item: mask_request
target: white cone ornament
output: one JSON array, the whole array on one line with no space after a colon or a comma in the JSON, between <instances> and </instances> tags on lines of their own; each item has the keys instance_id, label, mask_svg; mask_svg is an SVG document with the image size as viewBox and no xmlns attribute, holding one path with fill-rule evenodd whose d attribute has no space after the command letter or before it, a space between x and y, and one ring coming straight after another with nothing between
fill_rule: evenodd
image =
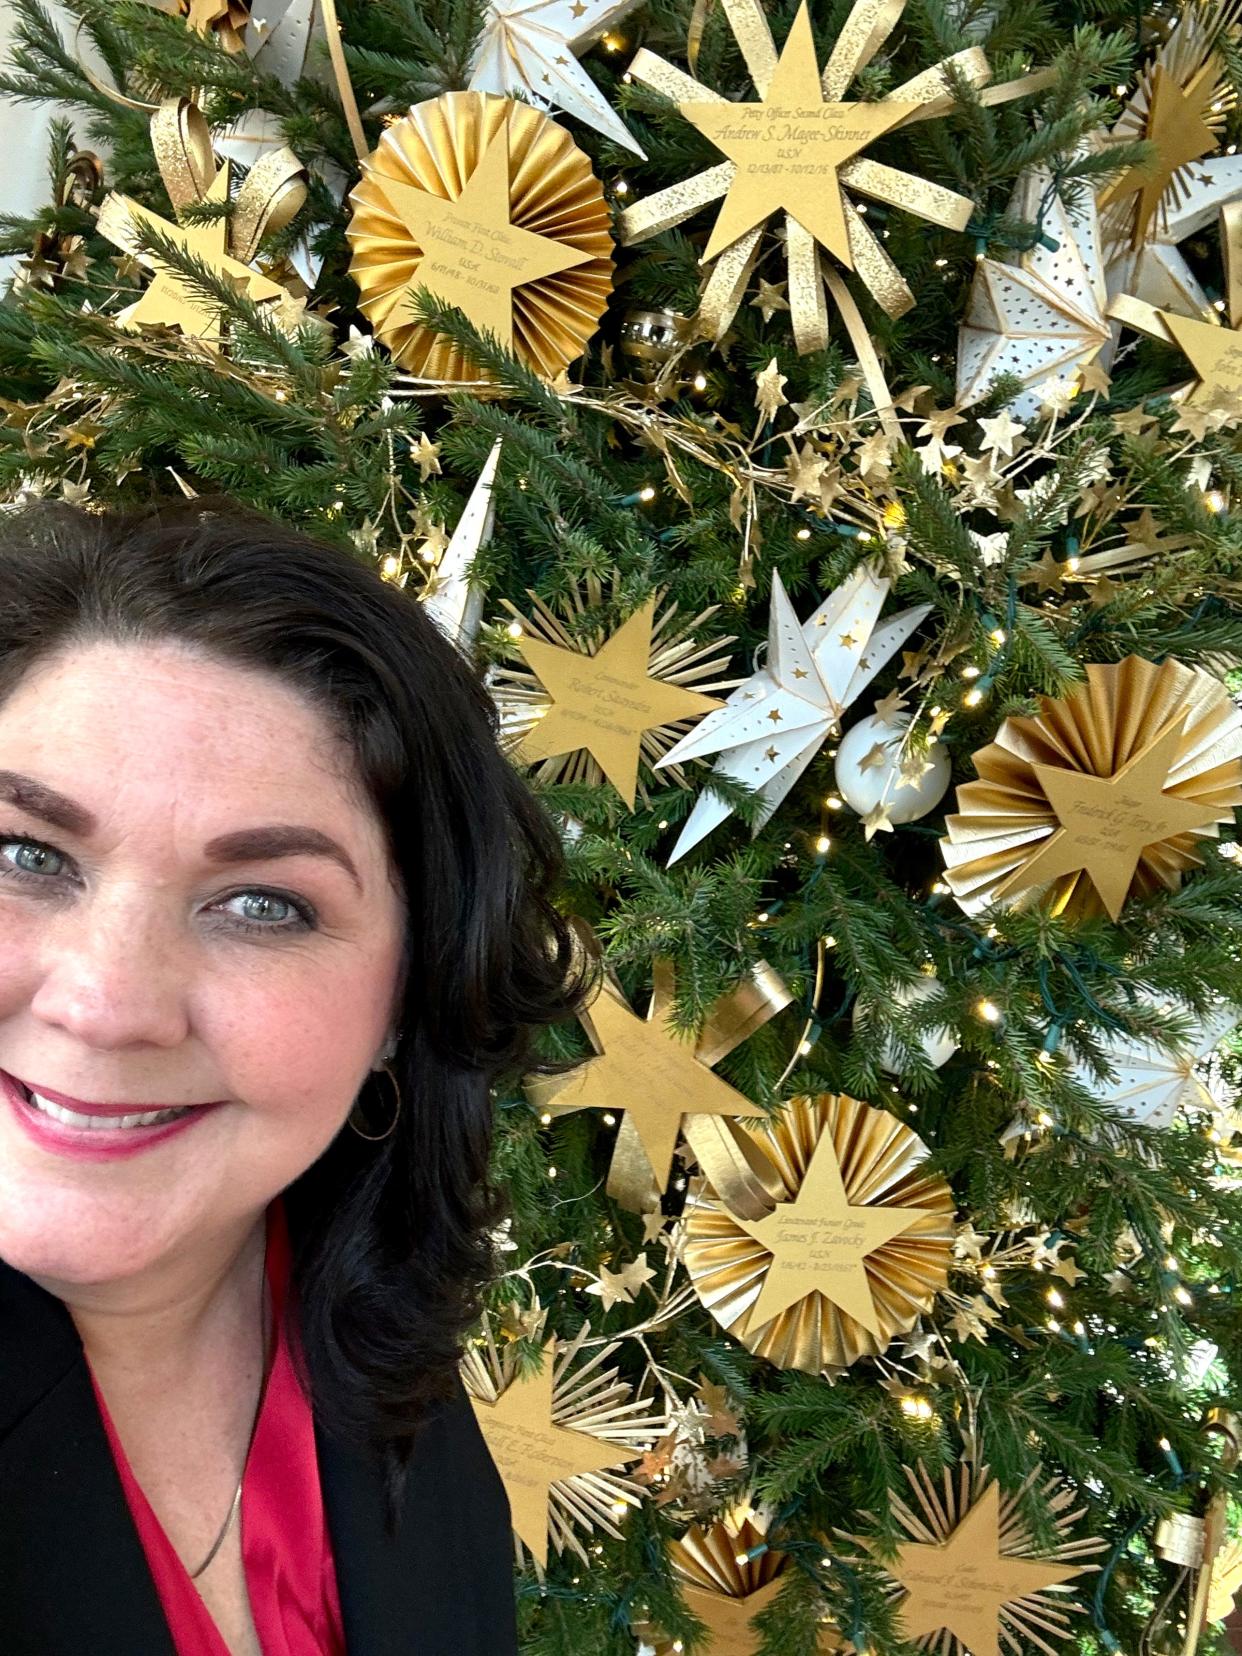
<instances>
[{"instance_id":1,"label":"white cone ornament","mask_svg":"<svg viewBox=\"0 0 1242 1656\"><path fill-rule=\"evenodd\" d=\"M865 818L880 809L889 824L905 824L931 813L944 796L950 783L951 765L947 751L940 742L933 742L915 761L913 773L926 766L916 780L901 780L902 745L909 722L908 718L888 720L872 714L853 725L840 742L835 763L836 790L852 809Z\"/></svg>"},{"instance_id":2,"label":"white cone ornament","mask_svg":"<svg viewBox=\"0 0 1242 1656\"><path fill-rule=\"evenodd\" d=\"M958 1051L958 1043L946 1027L940 1026L926 1031L919 1039L918 1043L932 1066L939 1069ZM904 1007L919 1003L933 996L940 987L939 980L932 975L927 975L910 984L898 985L888 998L898 1006ZM895 1043L891 1037L885 1040L878 1055L880 1066L890 1074L899 1075L904 1067ZM855 1017L859 1008L855 1002Z\"/></svg>"}]
</instances>

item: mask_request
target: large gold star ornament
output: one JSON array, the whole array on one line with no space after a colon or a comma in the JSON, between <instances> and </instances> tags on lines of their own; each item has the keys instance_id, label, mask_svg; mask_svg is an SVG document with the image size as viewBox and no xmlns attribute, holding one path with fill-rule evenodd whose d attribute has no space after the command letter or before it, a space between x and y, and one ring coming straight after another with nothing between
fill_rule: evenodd
<instances>
[{"instance_id":1,"label":"large gold star ornament","mask_svg":"<svg viewBox=\"0 0 1242 1656\"><path fill-rule=\"evenodd\" d=\"M603 312L611 286L612 248L607 204L586 156L551 118L523 103L481 92L454 92L416 105L386 128L349 199L354 212L346 232L352 248L351 272L360 287L360 304L378 338L402 365L422 378L478 381L479 373L456 347L418 322L411 302L419 288L426 288L444 304L458 306L476 329L493 333L514 355L547 377L554 377L579 356Z\"/></svg>"},{"instance_id":2,"label":"large gold star ornament","mask_svg":"<svg viewBox=\"0 0 1242 1656\"><path fill-rule=\"evenodd\" d=\"M480 330L492 331L508 349L513 343L513 290L588 262L590 253L510 223L510 170L507 129L500 128L456 198L448 201L397 179L381 178L380 187L423 251L416 280L444 304L458 306Z\"/></svg>"},{"instance_id":3,"label":"large gold star ornament","mask_svg":"<svg viewBox=\"0 0 1242 1656\"><path fill-rule=\"evenodd\" d=\"M877 137L906 123L946 114L951 107L941 63L919 73L878 101L847 100L848 86L879 50L901 17L905 0L879 6L872 0L858 0L843 25L824 68L818 62L806 0L799 9L779 54L762 9L750 0L723 0L723 8L760 96L751 103L727 99L644 48L629 65L629 76L673 99L682 114L721 151L722 162L627 209L619 218L622 240L632 244L682 222L719 197L725 198L702 258L715 264L701 297L699 320L703 333L720 339L734 318L757 260L765 224L773 214L782 214L792 329L800 353L824 349L827 341L826 289L839 309L869 380L882 376L861 318L831 261L855 272L888 315L898 317L915 302L912 292L851 198L857 192L947 228L963 229L975 210L969 198L866 156ZM984 54L974 47L945 61L980 88L991 74ZM982 93L988 103L1036 90L1038 76Z\"/></svg>"},{"instance_id":4,"label":"large gold star ornament","mask_svg":"<svg viewBox=\"0 0 1242 1656\"><path fill-rule=\"evenodd\" d=\"M192 205L230 206L230 213L203 223L174 223L115 191L102 202L97 221L100 233L154 274L139 299L118 313L115 320L123 327L164 326L178 328L185 337L215 343L223 337L224 313L215 299L190 285L179 272L140 245L139 231L152 228L184 253L198 258L254 304L285 301L289 293L249 263L265 236L291 222L306 198L305 170L290 149L280 145L252 168L234 197L230 161L217 165L207 120L188 98L169 98L154 111L150 124L153 152L164 185L177 213ZM270 313L283 323L284 309L276 303Z\"/></svg>"},{"instance_id":5,"label":"large gold star ornament","mask_svg":"<svg viewBox=\"0 0 1242 1656\"><path fill-rule=\"evenodd\" d=\"M512 653L526 663L526 671L497 668L490 685L501 714L502 734L521 763L542 763L540 775L566 780L609 781L632 810L637 795L648 798L639 776L640 759L652 764L673 745L683 727L724 704L695 685L712 678L706 689L733 688L740 680L713 680L728 658L712 657L709 652L734 641L732 635L706 646L691 644L685 627L672 638L666 632L672 611L655 618L660 595L655 593L609 635L597 636L586 649L532 592L538 615L533 621L504 600L518 626L511 626Z\"/></svg>"},{"instance_id":6,"label":"large gold star ornament","mask_svg":"<svg viewBox=\"0 0 1242 1656\"><path fill-rule=\"evenodd\" d=\"M1208 673L1167 659L1160 667L1135 655L1116 665L1089 664L1086 684L1064 699L1041 698L1038 714L1006 719L993 743L973 756L978 778L958 788L956 813L946 817L947 838L941 842L950 887L965 911L974 915L994 903L1025 905L1040 900L1054 913L1107 914L1116 922L1128 897L1177 887L1186 871L1202 863L1196 842L1216 835L1242 801L1242 716L1221 684Z\"/></svg>"},{"instance_id":7,"label":"large gold star ornament","mask_svg":"<svg viewBox=\"0 0 1242 1656\"><path fill-rule=\"evenodd\" d=\"M1048 1634L1067 1642L1073 1630L1072 1616L1084 1613L1068 1585L1099 1565L1079 1562L1105 1549L1101 1539L1071 1539L1073 1493L1057 1479L1048 1480L1041 1492L1052 1518L1056 1539L1050 1547L1037 1547L1021 1515L1019 1499L1040 1475L1037 1467L1017 1494L1005 1495L986 1469L962 1463L955 1474L946 1467L939 1487L922 1467L905 1470L917 1500L910 1504L895 1494L890 1498L893 1514L910 1539L900 1546L895 1561L883 1566L892 1577L900 1634L919 1648L945 1656L996 1656L1027 1642L1049 1651Z\"/></svg>"},{"instance_id":8,"label":"large gold star ornament","mask_svg":"<svg viewBox=\"0 0 1242 1656\"><path fill-rule=\"evenodd\" d=\"M638 1458L668 1429L666 1416L637 1415L626 1385L618 1380L616 1369L599 1369L597 1357L575 1378L569 1372L590 1328L587 1323L561 1352L554 1338L543 1344L541 1367L523 1377L511 1344L500 1347L485 1316L483 1337L468 1348L462 1366L463 1380L477 1420L508 1494L514 1531L542 1572L548 1561L549 1539L558 1553L568 1549L591 1562L573 1528L585 1520L588 1531L597 1525L618 1539L621 1535L612 1516L613 1503L637 1506L644 1497L643 1488L615 1471Z\"/></svg>"},{"instance_id":9,"label":"large gold star ornament","mask_svg":"<svg viewBox=\"0 0 1242 1656\"><path fill-rule=\"evenodd\" d=\"M946 1181L921 1169L927 1147L895 1117L842 1095L793 1098L765 1125L727 1124L753 1170L756 1189L767 1193L767 1213L757 1218L741 1217L704 1176L694 1183L685 1208L683 1258L697 1294L719 1323L753 1352L782 1367L823 1374L884 1350L897 1333L908 1332L946 1284L952 1255L955 1204Z\"/></svg>"},{"instance_id":10,"label":"large gold star ornament","mask_svg":"<svg viewBox=\"0 0 1242 1656\"><path fill-rule=\"evenodd\" d=\"M657 1205L670 1180L675 1148L686 1118L761 1116L763 1110L713 1071L712 1063L790 1002L789 990L764 962L715 1006L698 1041L685 1038L673 1027L674 981L668 961L658 960L655 967L653 992L645 1019L633 1012L617 984L608 976L588 1009L590 1030L599 1054L565 1075L529 1079L525 1090L534 1107L558 1115L587 1107L623 1113L607 1182L607 1194L633 1211L650 1211Z\"/></svg>"},{"instance_id":11,"label":"large gold star ornament","mask_svg":"<svg viewBox=\"0 0 1242 1656\"><path fill-rule=\"evenodd\" d=\"M807 8L802 4L760 102L743 104L715 100L681 105L681 113L734 163L734 175L703 256L710 259L777 211L784 210L849 268L853 268L838 170L883 133L907 118L918 107L889 101L869 104L825 101Z\"/></svg>"},{"instance_id":12,"label":"large gold star ornament","mask_svg":"<svg viewBox=\"0 0 1242 1656\"><path fill-rule=\"evenodd\" d=\"M207 262L218 275L231 278L246 297L257 303L282 299L285 289L228 254L228 220L221 218L205 224L181 226L165 219L129 198L113 195L103 203L98 221L101 234L135 256L153 270L153 279L138 300L116 315L118 323L127 327L161 325L178 328L186 337L215 342L221 338L223 315L217 302L185 282L179 272L140 249L135 232L142 227L151 227L189 253ZM217 205L228 200L230 164L225 162L204 199Z\"/></svg>"}]
</instances>

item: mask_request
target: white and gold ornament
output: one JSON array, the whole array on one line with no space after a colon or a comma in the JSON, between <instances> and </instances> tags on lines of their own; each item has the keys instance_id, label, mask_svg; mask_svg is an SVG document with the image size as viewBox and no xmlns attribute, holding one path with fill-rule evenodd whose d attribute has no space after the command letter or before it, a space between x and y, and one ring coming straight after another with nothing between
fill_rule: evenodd
<instances>
[{"instance_id":1,"label":"white and gold ornament","mask_svg":"<svg viewBox=\"0 0 1242 1656\"><path fill-rule=\"evenodd\" d=\"M868 841L877 829L887 829L922 818L937 806L949 787L951 773L949 754L942 743L934 740L922 753L904 745L910 722L909 716L887 719L875 713L855 723L840 741L835 762L835 787L847 804L864 819Z\"/></svg>"},{"instance_id":2,"label":"white and gold ornament","mask_svg":"<svg viewBox=\"0 0 1242 1656\"><path fill-rule=\"evenodd\" d=\"M487 0L469 82L469 89L508 96L518 93L540 108L563 111L645 159L645 153L577 58L638 4L640 0Z\"/></svg>"},{"instance_id":3,"label":"white and gold ornament","mask_svg":"<svg viewBox=\"0 0 1242 1656\"><path fill-rule=\"evenodd\" d=\"M475 641L484 600L483 590L472 580L471 570L477 551L491 538L495 511L493 488L503 440L497 438L446 548L428 577L428 585L421 598L424 608L455 643L467 647Z\"/></svg>"},{"instance_id":4,"label":"white and gold ornament","mask_svg":"<svg viewBox=\"0 0 1242 1656\"><path fill-rule=\"evenodd\" d=\"M928 1030L915 1039L933 1068L941 1068L958 1049L959 1044L946 1026L938 1026ZM931 971L911 983L898 985L887 992L887 1001L900 1008L917 1005L935 996L942 986ZM899 1075L904 1067L897 1043L891 1035L885 1037L877 1055L880 1066L890 1074ZM853 1015L855 1024L865 1008L862 1001L856 1001Z\"/></svg>"},{"instance_id":5,"label":"white and gold ornament","mask_svg":"<svg viewBox=\"0 0 1242 1656\"><path fill-rule=\"evenodd\" d=\"M1123 1033L1110 1033L1101 1040L1102 1057L1117 1074L1113 1082L1100 1082L1081 1060L1074 1065L1071 1073L1076 1081L1131 1120L1151 1127L1170 1127L1179 1109L1190 1105L1214 1116L1218 1107L1204 1080L1195 1071L1242 1020L1242 1007L1223 1003L1201 1018L1188 1007L1173 1000L1158 1001L1148 993L1140 998L1166 1017L1188 1018L1193 1026L1187 1044L1178 1051L1152 1039L1139 1039Z\"/></svg>"},{"instance_id":6,"label":"white and gold ornament","mask_svg":"<svg viewBox=\"0 0 1242 1656\"><path fill-rule=\"evenodd\" d=\"M778 807L851 704L874 679L930 612L929 604L912 607L879 624L879 615L892 583L869 564L862 565L800 624L777 571L773 569L768 650L763 666L655 764L655 768L718 752L713 771L747 783L761 792L766 803L752 832L756 834ZM698 799L669 858L670 866L732 813L728 803L706 791Z\"/></svg>"},{"instance_id":7,"label":"white and gold ornament","mask_svg":"<svg viewBox=\"0 0 1242 1656\"><path fill-rule=\"evenodd\" d=\"M959 333L956 404L964 408L986 396L995 377L1003 373L1020 377L1024 389L1007 405L1020 420L1035 419L1049 392L1070 390L1081 372L1110 341L1110 324L1105 313L1108 301L1097 211L1089 198L1073 210L1049 189L1048 173L1033 168L1020 182L1010 206L1010 215L1034 221L1043 207L1043 231L1055 247L1040 242L1013 265L986 258L977 263L967 314Z\"/></svg>"}]
</instances>

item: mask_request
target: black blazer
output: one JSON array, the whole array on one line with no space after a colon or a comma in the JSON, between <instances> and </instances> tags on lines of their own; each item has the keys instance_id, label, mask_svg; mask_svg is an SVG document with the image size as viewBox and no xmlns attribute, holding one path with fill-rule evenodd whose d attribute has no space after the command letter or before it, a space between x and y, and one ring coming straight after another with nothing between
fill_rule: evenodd
<instances>
[{"instance_id":1,"label":"black blazer","mask_svg":"<svg viewBox=\"0 0 1242 1656\"><path fill-rule=\"evenodd\" d=\"M63 1302L0 1261L0 1653L17 1656L177 1656L105 1433L77 1329ZM456 1396L430 1420L415 1446L397 1538L390 1543L383 1527L383 1484L378 1460L316 1432L321 1482L336 1568L348 1656L517 1656L510 1502L459 1378Z\"/></svg>"}]
</instances>

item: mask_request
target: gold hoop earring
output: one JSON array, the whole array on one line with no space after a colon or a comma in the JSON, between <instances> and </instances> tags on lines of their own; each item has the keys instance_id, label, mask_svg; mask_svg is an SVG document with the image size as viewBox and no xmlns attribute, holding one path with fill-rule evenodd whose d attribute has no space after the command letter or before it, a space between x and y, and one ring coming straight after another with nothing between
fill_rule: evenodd
<instances>
[{"instance_id":1,"label":"gold hoop earring","mask_svg":"<svg viewBox=\"0 0 1242 1656\"><path fill-rule=\"evenodd\" d=\"M372 1135L363 1131L355 1124L354 1113L357 1107L357 1100L347 1119L349 1127L361 1138L373 1142L379 1142L390 1136L394 1130L400 1115L402 1099L398 1082L390 1066L386 1064L381 1067L381 1071L389 1077L396 1093L397 1105L391 1124L385 1132L379 1135Z\"/></svg>"}]
</instances>

